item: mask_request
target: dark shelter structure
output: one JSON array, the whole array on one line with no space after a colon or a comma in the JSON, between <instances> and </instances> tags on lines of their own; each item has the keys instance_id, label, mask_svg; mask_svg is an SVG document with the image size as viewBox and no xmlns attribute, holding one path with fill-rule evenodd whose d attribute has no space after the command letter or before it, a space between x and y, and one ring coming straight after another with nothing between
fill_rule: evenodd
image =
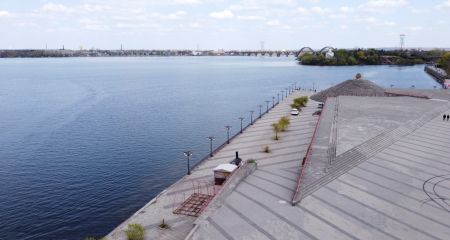
<instances>
[{"instance_id":1,"label":"dark shelter structure","mask_svg":"<svg viewBox=\"0 0 450 240\"><path fill-rule=\"evenodd\" d=\"M357 74L355 79L345 81L332 87L331 87L311 96L310 99L320 102L324 102L328 97L347 96L375 96L379 97L386 96L385 89L368 80L363 80L361 74Z\"/></svg>"}]
</instances>

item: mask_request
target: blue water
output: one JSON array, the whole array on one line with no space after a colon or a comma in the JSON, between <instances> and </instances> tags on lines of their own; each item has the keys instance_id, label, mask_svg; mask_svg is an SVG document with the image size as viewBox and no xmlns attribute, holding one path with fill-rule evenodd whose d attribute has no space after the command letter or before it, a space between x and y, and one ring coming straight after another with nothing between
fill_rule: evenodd
<instances>
[{"instance_id":1,"label":"blue water","mask_svg":"<svg viewBox=\"0 0 450 240\"><path fill-rule=\"evenodd\" d=\"M359 71L366 78L387 87L393 84L397 87L433 88L436 83L423 72L423 66L396 67L382 66L326 67L298 66L293 58L227 57L172 57L168 58L78 58L56 59L0 59L0 239L82 239L88 236L103 236L145 204L163 189L185 174L186 164L182 151L190 150L194 152L193 163L207 154L209 148L208 135L216 136L215 146L224 141L227 135L223 125L231 124L233 133L239 129L239 116L245 116L248 124L249 110L259 111L257 106L267 100L292 83L297 82L297 86L325 88L353 77Z\"/></svg>"}]
</instances>

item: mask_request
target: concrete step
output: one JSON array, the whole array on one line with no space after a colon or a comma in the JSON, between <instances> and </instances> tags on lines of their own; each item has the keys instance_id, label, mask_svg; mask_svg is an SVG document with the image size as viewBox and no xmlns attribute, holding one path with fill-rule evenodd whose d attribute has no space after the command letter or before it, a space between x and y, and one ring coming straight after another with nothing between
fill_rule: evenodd
<instances>
[{"instance_id":1,"label":"concrete step","mask_svg":"<svg viewBox=\"0 0 450 240\"><path fill-rule=\"evenodd\" d=\"M349 150L334 158L333 163L326 174L320 178L312 182L307 183L301 188L301 192L296 200L298 203L303 198L311 194L318 189L344 174L356 166L374 156L405 136L411 133L417 129L425 125L425 124L438 118L440 119L441 114L449 109L449 105L445 103L445 105L434 109L426 113L419 118L406 123L393 129L389 129L367 141Z\"/></svg>"}]
</instances>

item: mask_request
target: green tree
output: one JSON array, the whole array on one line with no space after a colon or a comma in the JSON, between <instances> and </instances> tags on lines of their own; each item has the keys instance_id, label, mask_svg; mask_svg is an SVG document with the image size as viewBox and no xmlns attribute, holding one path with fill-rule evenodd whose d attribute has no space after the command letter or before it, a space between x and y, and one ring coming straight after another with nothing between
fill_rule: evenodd
<instances>
[{"instance_id":1,"label":"green tree","mask_svg":"<svg viewBox=\"0 0 450 240\"><path fill-rule=\"evenodd\" d=\"M279 139L278 135L282 128L281 128L280 124L276 123L275 123L271 125L273 126L272 127L275 134L275 136L274 140L279 140Z\"/></svg>"},{"instance_id":2,"label":"green tree","mask_svg":"<svg viewBox=\"0 0 450 240\"><path fill-rule=\"evenodd\" d=\"M445 53L441 58L440 58L438 62L438 66L446 71L449 76L450 74L450 52Z\"/></svg>"},{"instance_id":3,"label":"green tree","mask_svg":"<svg viewBox=\"0 0 450 240\"><path fill-rule=\"evenodd\" d=\"M287 117L283 117L279 119L278 125L279 125L281 129L280 130L284 132L290 124L290 119Z\"/></svg>"}]
</instances>

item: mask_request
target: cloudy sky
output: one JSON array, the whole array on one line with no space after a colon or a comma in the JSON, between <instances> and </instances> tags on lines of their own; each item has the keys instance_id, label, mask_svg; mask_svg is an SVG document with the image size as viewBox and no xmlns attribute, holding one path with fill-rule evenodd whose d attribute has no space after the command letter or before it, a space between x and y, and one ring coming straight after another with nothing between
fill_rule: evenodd
<instances>
[{"instance_id":1,"label":"cloudy sky","mask_svg":"<svg viewBox=\"0 0 450 240\"><path fill-rule=\"evenodd\" d=\"M122 42L125 49L194 49L198 46L202 49L259 49L263 40L266 49L297 49L304 46L316 48L329 45L336 47L399 47L399 34L406 34L405 46L410 47L450 47L450 0L367 0L363 1L347 0L173 0L22 0L0 0L0 49L27 48L44 48L46 44L51 48L59 48L64 44L66 48L79 49L81 45L85 48L118 49Z\"/></svg>"}]
</instances>

